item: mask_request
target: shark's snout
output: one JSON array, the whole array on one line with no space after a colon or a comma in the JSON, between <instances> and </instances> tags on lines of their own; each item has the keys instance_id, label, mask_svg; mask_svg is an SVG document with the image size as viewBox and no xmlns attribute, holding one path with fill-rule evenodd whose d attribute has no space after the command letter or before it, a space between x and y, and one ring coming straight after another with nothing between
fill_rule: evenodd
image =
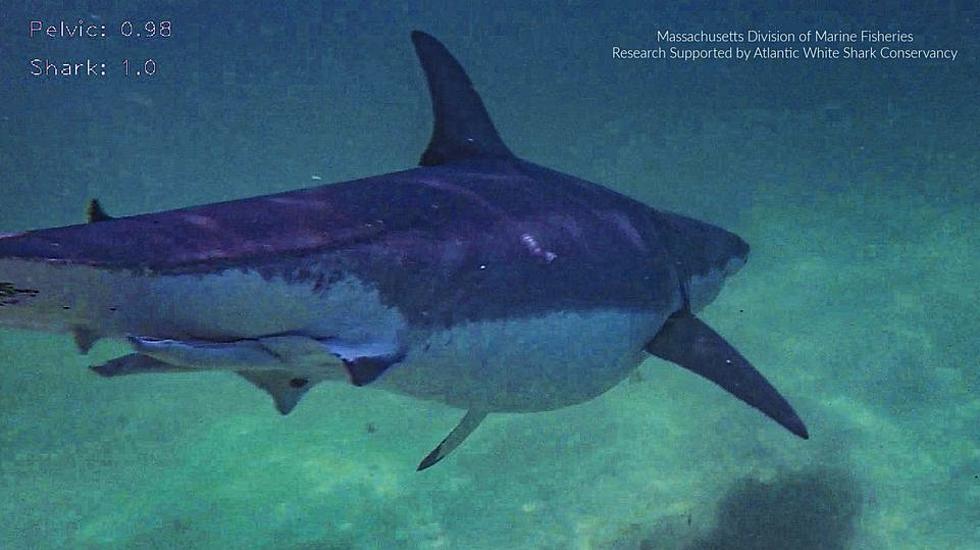
<instances>
[{"instance_id":1,"label":"shark's snout","mask_svg":"<svg viewBox=\"0 0 980 550\"><path fill-rule=\"evenodd\" d=\"M732 255L725 264L723 271L726 278L736 274L746 263L750 252L750 245L734 233L729 233L732 239L731 248Z\"/></svg>"}]
</instances>

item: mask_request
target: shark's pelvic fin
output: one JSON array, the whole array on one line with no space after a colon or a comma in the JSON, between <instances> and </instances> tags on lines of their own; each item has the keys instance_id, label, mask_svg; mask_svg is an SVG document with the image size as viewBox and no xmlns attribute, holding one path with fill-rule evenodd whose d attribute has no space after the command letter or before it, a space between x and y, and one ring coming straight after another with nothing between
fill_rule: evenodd
<instances>
[{"instance_id":1,"label":"shark's pelvic fin","mask_svg":"<svg viewBox=\"0 0 980 550\"><path fill-rule=\"evenodd\" d=\"M321 341L332 355L341 360L351 383L356 386L363 386L371 383L379 377L391 366L401 361L404 357L404 351L398 349L396 342L382 340L378 342L360 343L350 343L335 339L326 339Z\"/></svg>"},{"instance_id":2,"label":"shark's pelvic fin","mask_svg":"<svg viewBox=\"0 0 980 550\"><path fill-rule=\"evenodd\" d=\"M645 348L649 353L683 367L713 382L746 403L756 408L799 437L807 440L809 435L805 425L790 405L766 379L736 350L711 328L689 312L680 312L669 318L659 333Z\"/></svg>"},{"instance_id":3,"label":"shark's pelvic fin","mask_svg":"<svg viewBox=\"0 0 980 550\"><path fill-rule=\"evenodd\" d=\"M479 96L461 65L437 39L421 31L413 31L412 40L428 82L435 120L430 144L420 159L421 166L432 166L454 161L477 158L512 158L513 154L501 140Z\"/></svg>"},{"instance_id":4,"label":"shark's pelvic fin","mask_svg":"<svg viewBox=\"0 0 980 550\"><path fill-rule=\"evenodd\" d=\"M416 471L422 471L434 465L440 461L461 444L479 425L487 415L485 411L469 410L460 422L441 443L422 460Z\"/></svg>"},{"instance_id":5,"label":"shark's pelvic fin","mask_svg":"<svg viewBox=\"0 0 980 550\"><path fill-rule=\"evenodd\" d=\"M306 375L299 375L285 371L271 370L273 371L239 371L238 374L259 388L269 393L273 400L276 408L283 416L290 413L309 389L322 380L312 378Z\"/></svg>"},{"instance_id":6,"label":"shark's pelvic fin","mask_svg":"<svg viewBox=\"0 0 980 550\"><path fill-rule=\"evenodd\" d=\"M108 215L103 209L100 203L97 199L91 199L88 204L86 211L88 223L93 223L107 221L115 219L114 217Z\"/></svg>"},{"instance_id":7,"label":"shark's pelvic fin","mask_svg":"<svg viewBox=\"0 0 980 550\"><path fill-rule=\"evenodd\" d=\"M114 359L100 365L89 367L92 371L104 377L112 377L146 373L198 372L198 369L175 366L168 364L148 356L134 353Z\"/></svg>"},{"instance_id":8,"label":"shark's pelvic fin","mask_svg":"<svg viewBox=\"0 0 980 550\"><path fill-rule=\"evenodd\" d=\"M398 360L391 360L384 358L366 357L349 361L345 361L344 365L347 371L351 383L356 386L363 386L369 384L374 381Z\"/></svg>"},{"instance_id":9,"label":"shark's pelvic fin","mask_svg":"<svg viewBox=\"0 0 980 550\"><path fill-rule=\"evenodd\" d=\"M88 353L92 347L99 339L99 335L92 331L83 327L76 327L72 329L73 339L78 349L83 355Z\"/></svg>"}]
</instances>

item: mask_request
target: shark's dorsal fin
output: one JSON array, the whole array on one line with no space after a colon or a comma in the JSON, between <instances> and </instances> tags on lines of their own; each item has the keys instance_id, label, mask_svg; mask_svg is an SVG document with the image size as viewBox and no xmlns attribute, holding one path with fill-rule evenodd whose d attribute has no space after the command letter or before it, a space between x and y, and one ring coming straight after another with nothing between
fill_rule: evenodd
<instances>
[{"instance_id":1,"label":"shark's dorsal fin","mask_svg":"<svg viewBox=\"0 0 980 550\"><path fill-rule=\"evenodd\" d=\"M100 203L97 199L91 199L88 204L86 211L88 223L93 223L107 221L115 219L115 218L107 214L103 209Z\"/></svg>"},{"instance_id":2,"label":"shark's dorsal fin","mask_svg":"<svg viewBox=\"0 0 980 550\"><path fill-rule=\"evenodd\" d=\"M464 417L459 423L441 443L426 456L418 466L417 471L422 471L434 465L443 459L453 450L461 444L479 425L487 415L486 411L473 410L469 410Z\"/></svg>"},{"instance_id":3,"label":"shark's dorsal fin","mask_svg":"<svg viewBox=\"0 0 980 550\"><path fill-rule=\"evenodd\" d=\"M437 39L421 31L413 31L412 40L428 82L435 120L431 139L428 147L421 157L420 165L432 166L454 161L478 158L512 158L513 154L501 140L479 96L461 65Z\"/></svg>"}]
</instances>

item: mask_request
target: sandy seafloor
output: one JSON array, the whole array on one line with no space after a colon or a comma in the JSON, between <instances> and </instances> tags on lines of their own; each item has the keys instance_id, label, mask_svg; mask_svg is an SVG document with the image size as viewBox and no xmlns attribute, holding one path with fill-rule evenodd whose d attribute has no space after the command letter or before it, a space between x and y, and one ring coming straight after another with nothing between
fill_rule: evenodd
<instances>
[{"instance_id":1,"label":"sandy seafloor","mask_svg":"<svg viewBox=\"0 0 980 550\"><path fill-rule=\"evenodd\" d=\"M21 37L24 18L101 13L118 21L119 11L40 4L22 12L1 5L5 80L0 109L0 227L8 231L80 222L86 198L97 195L113 214L128 214L272 192L406 168L414 164L429 134L429 104L408 40L411 28L423 28L442 38L467 67L506 141L526 158L608 185L650 204L714 222L741 234L754 248L749 262L703 315L781 389L807 422L813 438L803 442L695 375L651 358L628 380L590 403L550 413L492 416L445 462L420 475L414 466L458 421L461 411L361 388L320 385L287 418L276 414L268 397L238 378L220 373L99 379L85 368L125 352L119 343L101 342L86 358L67 336L0 330L0 548L976 548L980 541L980 297L980 165L976 14L951 6L937 13L736 12L618 9L590 16L587 1L540 9L514 3L492 11L435 5L361 12L338 8L227 13L144 3L141 14L174 13L193 37L153 52L173 72L153 82L49 83L27 79L25 60L53 46ZM722 26L876 25L914 31L927 43L960 48L959 62L881 65L612 63L607 53L614 43L649 43L656 28ZM320 70L294 83L296 65L316 51ZM286 57L268 56L277 43Z\"/></svg>"}]
</instances>

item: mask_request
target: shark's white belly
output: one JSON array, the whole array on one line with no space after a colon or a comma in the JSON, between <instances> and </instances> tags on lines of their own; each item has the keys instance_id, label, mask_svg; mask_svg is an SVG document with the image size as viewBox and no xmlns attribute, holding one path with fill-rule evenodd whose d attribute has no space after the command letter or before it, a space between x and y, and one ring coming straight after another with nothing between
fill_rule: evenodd
<instances>
[{"instance_id":1,"label":"shark's white belly","mask_svg":"<svg viewBox=\"0 0 980 550\"><path fill-rule=\"evenodd\" d=\"M318 290L312 282L297 282L278 277L265 278L254 271L231 269L215 273L162 276L102 271L87 267L24 262L17 266L19 280L40 290L37 303L44 302L44 323L57 331L83 327L105 337L133 336L223 342L286 334L298 334L340 342L350 356L399 352L403 358L388 369L370 386L465 408L476 408L487 411L529 411L554 409L592 399L619 382L646 356L642 349L658 331L669 313L611 308L548 311L535 316L459 322L449 327L413 326L395 306L386 302L374 287L349 275ZM323 362L324 379L347 379L338 361ZM20 312L21 321L34 318L40 310Z\"/></svg>"},{"instance_id":2,"label":"shark's white belly","mask_svg":"<svg viewBox=\"0 0 980 550\"><path fill-rule=\"evenodd\" d=\"M576 311L556 311L535 317L466 322L446 329L413 331L411 347L404 361L393 366L376 382L380 387L421 398L440 401L454 406L489 411L533 411L554 409L586 401L604 392L619 382L646 357L643 347L655 334L665 319L664 315L616 309L596 309Z\"/></svg>"}]
</instances>

